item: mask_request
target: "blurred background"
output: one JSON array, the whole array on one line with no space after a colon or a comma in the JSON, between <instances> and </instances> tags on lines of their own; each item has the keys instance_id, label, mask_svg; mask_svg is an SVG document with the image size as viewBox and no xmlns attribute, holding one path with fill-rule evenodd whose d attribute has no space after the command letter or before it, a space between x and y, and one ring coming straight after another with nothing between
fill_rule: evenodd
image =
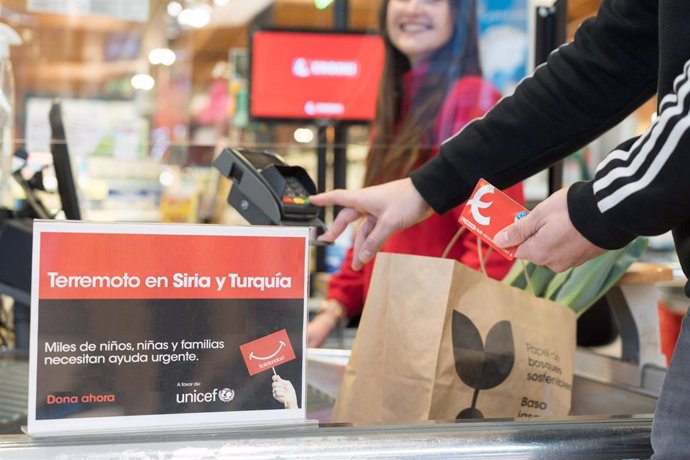
<instances>
[{"instance_id":1,"label":"blurred background","mask_svg":"<svg viewBox=\"0 0 690 460\"><path fill-rule=\"evenodd\" d=\"M316 155L319 127L332 145L334 134L331 123L280 123L253 120L250 116L248 86L248 49L251 31L260 27L273 27L333 29L337 24L349 29L376 31L380 0L349 0L341 9L333 0L119 0L101 1L3 0L0 4L0 20L18 32L22 43L9 50L15 77L14 148L24 147L36 169L45 165L44 180L47 191L56 188L50 171L48 110L54 97L61 97L70 154L83 218L93 220L243 223L225 202L229 185L210 166L215 155L225 146L261 147L273 150L316 176ZM506 94L526 71L528 39L525 1L487 0L480 3L483 60L486 71L494 71L494 80ZM346 143L347 186L361 187L364 156L369 135L366 123L345 127L347 135L336 140ZM599 0L570 0L568 8L568 32L570 36L581 21L596 11ZM545 193L540 180L528 192L536 201ZM47 194L43 199L50 208L59 208L56 194ZM12 200L23 200L22 190L13 184ZM506 62L513 66L506 75ZM648 121L649 113L639 118Z\"/></svg>"}]
</instances>

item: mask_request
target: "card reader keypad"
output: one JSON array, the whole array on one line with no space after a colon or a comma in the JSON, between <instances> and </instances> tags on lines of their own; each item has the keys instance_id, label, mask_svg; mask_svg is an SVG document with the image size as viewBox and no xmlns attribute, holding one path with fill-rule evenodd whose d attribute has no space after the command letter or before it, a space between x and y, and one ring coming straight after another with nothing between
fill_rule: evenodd
<instances>
[{"instance_id":1,"label":"card reader keypad","mask_svg":"<svg viewBox=\"0 0 690 460\"><path fill-rule=\"evenodd\" d=\"M282 202L286 204L305 205L309 205L309 194L303 185L294 177L286 177L286 185L283 193Z\"/></svg>"}]
</instances>

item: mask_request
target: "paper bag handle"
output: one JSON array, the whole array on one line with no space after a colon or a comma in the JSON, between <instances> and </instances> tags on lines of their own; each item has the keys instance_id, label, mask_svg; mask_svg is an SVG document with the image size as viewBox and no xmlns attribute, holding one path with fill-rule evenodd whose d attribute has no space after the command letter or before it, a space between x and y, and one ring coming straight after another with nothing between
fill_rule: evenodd
<instances>
[{"instance_id":1,"label":"paper bag handle","mask_svg":"<svg viewBox=\"0 0 690 460\"><path fill-rule=\"evenodd\" d=\"M488 259L493 249L494 248L489 247L486 253L486 256L484 256L482 249L482 242L480 238L477 238L477 244L478 256L480 267L481 272L485 275L487 275L485 262L485 258ZM460 227L446 247L441 257L443 258L447 258L449 253L460 237L467 228L461 225Z\"/></svg>"},{"instance_id":2,"label":"paper bag handle","mask_svg":"<svg viewBox=\"0 0 690 460\"><path fill-rule=\"evenodd\" d=\"M446 259L452 248L467 228L461 225L460 227L446 247L441 257ZM483 274L488 276L486 271L485 258L482 249L482 242L480 238L477 238L477 246L480 269ZM536 295L524 260L520 259L522 265L524 278L525 277L528 288L533 295ZM491 253L493 248L489 247L486 253L487 260Z\"/></svg>"},{"instance_id":3,"label":"paper bag handle","mask_svg":"<svg viewBox=\"0 0 690 460\"><path fill-rule=\"evenodd\" d=\"M442 254L441 258L447 258L449 253L454 245L455 245L462 234L463 234L467 227L461 226L459 228L450 241Z\"/></svg>"}]
</instances>

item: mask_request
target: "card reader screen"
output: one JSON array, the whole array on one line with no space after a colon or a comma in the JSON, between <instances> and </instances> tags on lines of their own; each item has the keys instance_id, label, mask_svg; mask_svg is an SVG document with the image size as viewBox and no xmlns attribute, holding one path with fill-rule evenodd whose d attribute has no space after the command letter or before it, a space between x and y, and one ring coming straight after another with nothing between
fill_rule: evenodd
<instances>
[{"instance_id":1,"label":"card reader screen","mask_svg":"<svg viewBox=\"0 0 690 460\"><path fill-rule=\"evenodd\" d=\"M277 155L261 151L249 150L238 150L242 155L243 157L247 159L252 166L258 170L261 170L269 166L274 165L285 165L285 162Z\"/></svg>"}]
</instances>

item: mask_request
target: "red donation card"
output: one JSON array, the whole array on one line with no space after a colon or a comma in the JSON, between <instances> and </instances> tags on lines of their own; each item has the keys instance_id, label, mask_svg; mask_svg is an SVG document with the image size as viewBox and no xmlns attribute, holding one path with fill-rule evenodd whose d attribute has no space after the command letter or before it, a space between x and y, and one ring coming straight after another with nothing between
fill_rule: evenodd
<instances>
[{"instance_id":1,"label":"red donation card","mask_svg":"<svg viewBox=\"0 0 690 460\"><path fill-rule=\"evenodd\" d=\"M514 258L514 248L501 248L495 244L494 238L498 232L514 222L528 215L527 210L504 193L485 180L480 179L472 194L468 200L459 219L460 223L509 260Z\"/></svg>"},{"instance_id":2,"label":"red donation card","mask_svg":"<svg viewBox=\"0 0 690 460\"><path fill-rule=\"evenodd\" d=\"M296 358L295 354L285 329L278 331L239 346L250 376L283 364Z\"/></svg>"}]
</instances>

